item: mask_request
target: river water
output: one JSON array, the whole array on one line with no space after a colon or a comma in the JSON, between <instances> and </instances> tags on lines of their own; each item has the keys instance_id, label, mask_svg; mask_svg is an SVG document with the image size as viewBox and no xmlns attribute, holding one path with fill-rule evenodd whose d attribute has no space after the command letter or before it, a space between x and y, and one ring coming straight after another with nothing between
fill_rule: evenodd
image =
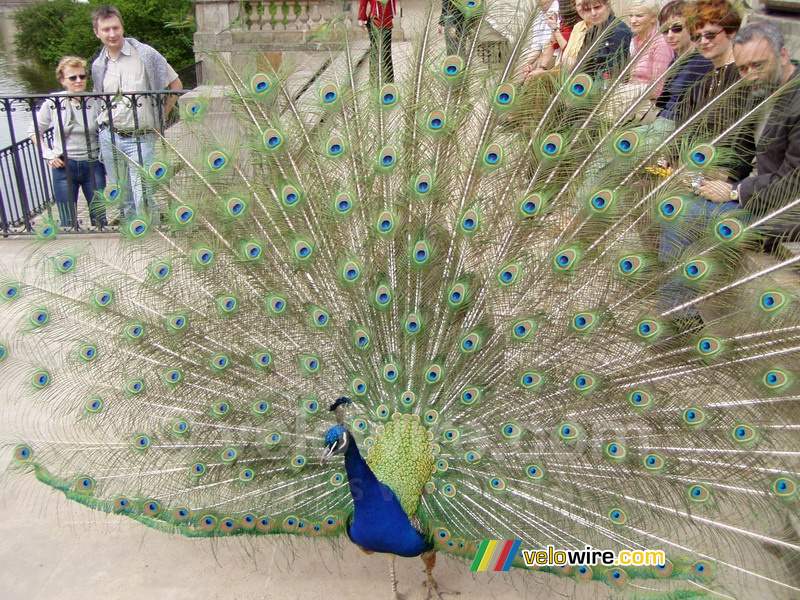
<instances>
[{"instance_id":1,"label":"river water","mask_svg":"<svg viewBox=\"0 0 800 600\"><path fill-rule=\"evenodd\" d=\"M54 73L50 76L33 67L21 63L14 57L9 55L7 50L0 48L0 96L23 94L46 93L57 89L58 85ZM19 140L25 137L31 121L31 115L25 103L15 104L11 115L16 139ZM11 133L7 115L4 109L0 104L0 149L7 147L11 142Z\"/></svg>"}]
</instances>

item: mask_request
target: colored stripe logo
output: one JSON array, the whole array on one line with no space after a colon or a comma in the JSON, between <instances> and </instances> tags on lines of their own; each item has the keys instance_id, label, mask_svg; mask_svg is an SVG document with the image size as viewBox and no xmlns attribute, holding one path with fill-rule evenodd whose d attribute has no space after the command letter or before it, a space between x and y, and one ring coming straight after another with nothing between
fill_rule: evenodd
<instances>
[{"instance_id":1,"label":"colored stripe logo","mask_svg":"<svg viewBox=\"0 0 800 600\"><path fill-rule=\"evenodd\" d=\"M517 555L521 544L521 540L482 540L469 571L509 571L514 559Z\"/></svg>"}]
</instances>

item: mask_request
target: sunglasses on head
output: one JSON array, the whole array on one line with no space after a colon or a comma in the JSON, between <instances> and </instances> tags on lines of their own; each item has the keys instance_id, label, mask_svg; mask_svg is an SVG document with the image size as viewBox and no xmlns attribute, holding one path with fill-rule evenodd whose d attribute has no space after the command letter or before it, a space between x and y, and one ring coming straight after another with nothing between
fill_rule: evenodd
<instances>
[{"instance_id":1,"label":"sunglasses on head","mask_svg":"<svg viewBox=\"0 0 800 600\"><path fill-rule=\"evenodd\" d=\"M82 81L87 79L87 74L81 74L77 75L72 75L67 77L67 79L74 82L75 81L79 79Z\"/></svg>"},{"instance_id":2,"label":"sunglasses on head","mask_svg":"<svg viewBox=\"0 0 800 600\"><path fill-rule=\"evenodd\" d=\"M683 31L684 27L683 25L675 25L666 28L661 32L665 34L670 32L675 33L679 33Z\"/></svg>"},{"instance_id":3,"label":"sunglasses on head","mask_svg":"<svg viewBox=\"0 0 800 600\"><path fill-rule=\"evenodd\" d=\"M706 41L711 41L724 32L724 29L713 32L707 32L700 34L695 34L690 37L693 42L697 42L703 39Z\"/></svg>"}]
</instances>

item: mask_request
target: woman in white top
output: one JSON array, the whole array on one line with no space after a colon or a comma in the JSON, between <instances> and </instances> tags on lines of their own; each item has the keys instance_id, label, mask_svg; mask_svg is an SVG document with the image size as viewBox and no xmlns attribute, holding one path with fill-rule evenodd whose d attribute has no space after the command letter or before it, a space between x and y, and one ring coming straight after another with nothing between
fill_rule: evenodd
<instances>
[{"instance_id":1,"label":"woman in white top","mask_svg":"<svg viewBox=\"0 0 800 600\"><path fill-rule=\"evenodd\" d=\"M78 57L68 56L61 59L56 70L56 76L67 93L63 95L57 95L45 101L37 111L36 120L38 126L39 140L32 124L28 135L39 144L43 157L51 168L55 200L58 207L60 226L71 228L76 226L78 189L82 190L89 206L92 224L99 226L106 225L104 201L101 193L105 185L105 170L99 159L98 131L97 118L102 103L93 98L70 97L74 94L80 94L86 91L87 78L86 61ZM51 126L54 130L53 147L48 148L43 139L44 134Z\"/></svg>"}]
</instances>

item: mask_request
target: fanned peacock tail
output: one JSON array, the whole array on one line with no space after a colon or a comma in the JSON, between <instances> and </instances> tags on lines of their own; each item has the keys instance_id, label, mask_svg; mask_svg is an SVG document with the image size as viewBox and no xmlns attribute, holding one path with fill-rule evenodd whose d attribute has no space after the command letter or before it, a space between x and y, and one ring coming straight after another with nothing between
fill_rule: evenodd
<instances>
[{"instance_id":1,"label":"fanned peacock tail","mask_svg":"<svg viewBox=\"0 0 800 600\"><path fill-rule=\"evenodd\" d=\"M761 225L787 218L778 208L755 223L734 212L701 227L685 222L696 240L666 263L658 263L659 230L681 218L689 199L686 174L724 168L737 153L737 134L775 101L742 111L722 133L709 125L711 110L739 107L736 87L662 140L650 142L602 110L608 98L581 69L536 81L522 90L513 75L525 59L525 43L512 43L504 63L488 66L478 55L484 19L479 5L471 10L464 56L446 56L434 33L439 9L434 6L396 84L371 85L356 42L339 32L332 67L300 98L291 68L240 70L220 62L237 120L221 126L219 98L182 101L183 139L165 139L163 156L145 170L169 209L170 225L158 228L145 217L126 223L122 239L88 244L56 239L51 225L28 268L2 279L4 416L13 431L14 464L82 504L193 537L271 533L340 536L353 507L342 463L317 464L324 431L332 424L326 407L338 396L353 398L346 422L376 475L396 492L407 512L417 517L438 550L471 560L484 539L522 539L522 548L662 549L669 561L658 567L583 567L546 571L640 593L680 596L706 592L796 595L798 481L797 416L800 322L795 294L774 277L787 268L754 270L741 260L743 250L758 247ZM682 332L672 322L693 303L715 316L701 330ZM676 277L691 291L682 306L665 308L659 291ZM525 12L512 39L524 40L534 14ZM672 171L647 170L664 154L673 157Z\"/></svg>"}]
</instances>

